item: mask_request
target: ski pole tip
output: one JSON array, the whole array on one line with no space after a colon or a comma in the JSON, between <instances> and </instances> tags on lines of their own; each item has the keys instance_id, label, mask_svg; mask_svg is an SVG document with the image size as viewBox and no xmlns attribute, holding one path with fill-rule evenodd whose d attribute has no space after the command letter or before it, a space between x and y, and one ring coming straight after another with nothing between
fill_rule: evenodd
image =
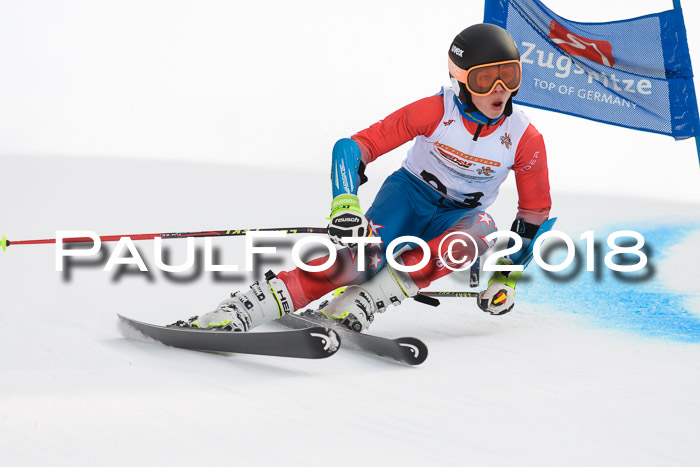
<instances>
[{"instance_id":1,"label":"ski pole tip","mask_svg":"<svg viewBox=\"0 0 700 467\"><path fill-rule=\"evenodd\" d=\"M0 247L1 245L2 249L3 252L6 251L7 245L6 235L5 237L4 234L0 242Z\"/></svg>"}]
</instances>

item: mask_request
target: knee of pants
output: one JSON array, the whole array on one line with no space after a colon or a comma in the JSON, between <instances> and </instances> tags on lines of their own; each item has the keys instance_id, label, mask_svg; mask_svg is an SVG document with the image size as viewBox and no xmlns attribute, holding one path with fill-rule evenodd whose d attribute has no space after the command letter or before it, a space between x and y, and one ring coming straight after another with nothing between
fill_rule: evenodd
<instances>
[{"instance_id":1,"label":"knee of pants","mask_svg":"<svg viewBox=\"0 0 700 467\"><path fill-rule=\"evenodd\" d=\"M467 214L459 220L446 232L445 239L449 240L454 236L453 245L453 255L456 259L461 256L478 257L483 255L496 244L495 239L487 240L487 237L491 234L497 232L496 224L488 213L484 212ZM454 241L459 239L463 240L462 242Z\"/></svg>"},{"instance_id":2,"label":"knee of pants","mask_svg":"<svg viewBox=\"0 0 700 467\"><path fill-rule=\"evenodd\" d=\"M488 236L496 231L496 227L491 217L482 212L480 217L473 213L469 213L462 217L443 233L427 242L431 257L437 260L436 267L442 268L441 264L449 263L453 265L462 264L482 255L495 245L495 240L486 240ZM422 248L415 248L404 253L401 257L405 265L410 266L417 264L424 258L424 252Z\"/></svg>"}]
</instances>

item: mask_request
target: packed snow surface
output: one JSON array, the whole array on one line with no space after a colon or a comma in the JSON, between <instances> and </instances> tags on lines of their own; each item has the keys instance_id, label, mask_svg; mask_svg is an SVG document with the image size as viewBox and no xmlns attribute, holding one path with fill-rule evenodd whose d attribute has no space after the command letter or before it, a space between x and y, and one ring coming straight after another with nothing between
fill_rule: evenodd
<instances>
[{"instance_id":1,"label":"packed snow surface","mask_svg":"<svg viewBox=\"0 0 700 467\"><path fill-rule=\"evenodd\" d=\"M688 219L696 204L639 205L632 199L563 195L556 197L559 214L557 229L574 238L578 255L586 255L581 232L592 229L601 238L622 227L647 235L650 273L635 280L618 279L607 268L591 272L576 263L561 273L545 273L534 265L527 269L513 313L498 317L486 315L469 299L444 299L437 309L410 300L378 317L370 330L382 336L417 336L429 346L429 359L420 367L409 367L348 350L319 361L184 351L138 340L118 327L117 312L144 321L164 324L209 310L230 293L261 277L255 273L203 272L201 261L187 272L166 274L155 267L152 241L135 242L149 273L130 265L103 271L115 244L104 244L100 256L76 258L57 273L54 245L11 245L3 255L0 271L3 288L0 322L0 402L1 452L8 465L121 465L214 463L234 459L241 464L278 461L288 465L348 465L358 462L394 461L409 465L514 465L693 465L699 453L695 427L700 423L700 325L698 278L700 223ZM10 193L25 193L24 202L7 204L4 216L17 239L55 235L51 229L92 230L102 234L236 228L317 225L328 204L316 189L318 175L184 163L72 159L7 158L6 166L19 176L8 179ZM245 266L243 239L229 238L214 241L220 264ZM491 212L499 225L510 224L516 194L506 189ZM260 270L289 268L290 242L281 241L276 255L264 255ZM185 262L186 240L167 240L162 243L170 265ZM467 278L458 275L433 283L432 290L465 290ZM647 211L664 208L665 220L649 222ZM18 177L34 166L45 168L28 178ZM286 202L276 195L287 184ZM560 246L548 256L556 263Z\"/></svg>"}]
</instances>

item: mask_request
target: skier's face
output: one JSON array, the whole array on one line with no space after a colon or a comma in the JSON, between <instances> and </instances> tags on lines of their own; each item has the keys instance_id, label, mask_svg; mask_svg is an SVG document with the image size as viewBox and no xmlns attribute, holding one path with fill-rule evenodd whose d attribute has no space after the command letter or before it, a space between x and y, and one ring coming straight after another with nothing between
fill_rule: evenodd
<instances>
[{"instance_id":1,"label":"skier's face","mask_svg":"<svg viewBox=\"0 0 700 467\"><path fill-rule=\"evenodd\" d=\"M500 117L503 113L505 109L505 105L511 96L510 92L506 91L504 87L499 83L490 94L483 96L472 95L472 101L479 111L487 117L493 119Z\"/></svg>"}]
</instances>

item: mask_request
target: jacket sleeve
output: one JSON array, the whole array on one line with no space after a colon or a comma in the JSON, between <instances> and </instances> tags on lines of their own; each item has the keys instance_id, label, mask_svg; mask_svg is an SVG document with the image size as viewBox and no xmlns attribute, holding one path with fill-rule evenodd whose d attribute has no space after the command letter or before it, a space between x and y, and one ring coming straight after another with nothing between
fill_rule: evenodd
<instances>
[{"instance_id":1,"label":"jacket sleeve","mask_svg":"<svg viewBox=\"0 0 700 467\"><path fill-rule=\"evenodd\" d=\"M412 140L419 135L429 135L433 133L439 124L444 112L443 95L436 95L424 98L410 104L394 112L382 120L353 135L352 139L358 143L362 153L362 161L365 165L373 161L378 157Z\"/></svg>"},{"instance_id":2,"label":"jacket sleeve","mask_svg":"<svg viewBox=\"0 0 700 467\"><path fill-rule=\"evenodd\" d=\"M512 169L515 173L515 177L519 200L517 217L531 224L539 225L548 219L551 206L550 188L549 183L546 151L542 135L530 124L523 135L516 151L515 161Z\"/></svg>"}]
</instances>

